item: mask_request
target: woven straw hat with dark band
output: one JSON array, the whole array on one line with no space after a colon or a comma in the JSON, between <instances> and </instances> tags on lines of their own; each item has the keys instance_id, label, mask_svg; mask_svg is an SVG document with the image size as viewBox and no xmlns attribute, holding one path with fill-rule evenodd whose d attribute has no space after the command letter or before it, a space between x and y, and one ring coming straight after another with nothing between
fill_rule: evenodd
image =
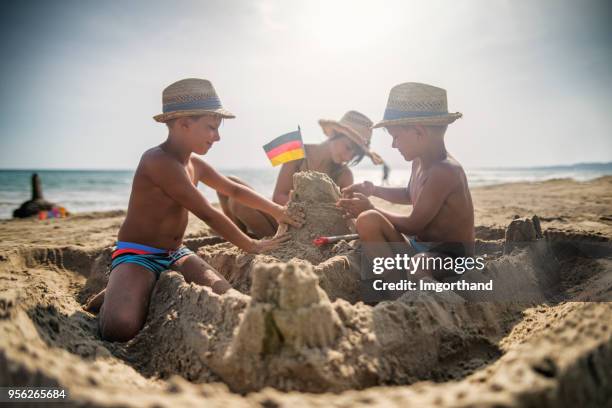
<instances>
[{"instance_id":1,"label":"woven straw hat with dark band","mask_svg":"<svg viewBox=\"0 0 612 408\"><path fill-rule=\"evenodd\" d=\"M328 137L332 137L335 131L344 134L357 144L372 161L375 164L382 164L383 160L378 154L370 150L369 146L372 135L372 122L369 118L357 111L348 111L339 121L328 119L322 119L318 121L324 132Z\"/></svg>"},{"instance_id":2,"label":"woven straw hat with dark band","mask_svg":"<svg viewBox=\"0 0 612 408\"><path fill-rule=\"evenodd\" d=\"M155 121L163 123L179 117L205 115L215 115L225 118L235 118L234 114L223 108L220 100L211 82L205 79L189 78L175 82L164 89L162 96L163 113L154 116Z\"/></svg>"},{"instance_id":3,"label":"woven straw hat with dark band","mask_svg":"<svg viewBox=\"0 0 612 408\"><path fill-rule=\"evenodd\" d=\"M452 113L448 113L446 90L425 84L409 82L396 85L391 89L388 100L383 119L374 125L373 128L385 127L397 125L409 125L413 124L430 125L447 125L462 117L460 112Z\"/></svg>"}]
</instances>

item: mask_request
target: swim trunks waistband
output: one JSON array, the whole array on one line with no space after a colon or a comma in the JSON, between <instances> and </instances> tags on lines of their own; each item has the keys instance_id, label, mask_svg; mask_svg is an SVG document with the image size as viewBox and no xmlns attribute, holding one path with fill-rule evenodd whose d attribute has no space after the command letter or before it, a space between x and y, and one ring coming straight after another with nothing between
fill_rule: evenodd
<instances>
[{"instance_id":1,"label":"swim trunks waistband","mask_svg":"<svg viewBox=\"0 0 612 408\"><path fill-rule=\"evenodd\" d=\"M122 241L118 241L115 250L112 255L113 258L124 253L141 254L165 254L169 253L169 251L135 243Z\"/></svg>"},{"instance_id":2,"label":"swim trunks waistband","mask_svg":"<svg viewBox=\"0 0 612 408\"><path fill-rule=\"evenodd\" d=\"M112 261L109 273L118 266L124 263L131 263L140 265L154 273L157 279L165 271L169 269L175 262L184 257L194 253L184 245L175 250L170 251L147 246L142 244L128 242L122 241L118 241L117 245L111 256Z\"/></svg>"}]
</instances>

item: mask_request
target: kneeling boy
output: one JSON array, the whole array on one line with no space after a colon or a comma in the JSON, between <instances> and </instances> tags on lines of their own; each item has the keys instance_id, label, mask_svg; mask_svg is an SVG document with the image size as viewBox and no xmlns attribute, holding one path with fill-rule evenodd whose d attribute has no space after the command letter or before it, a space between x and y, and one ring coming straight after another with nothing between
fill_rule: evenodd
<instances>
[{"instance_id":1,"label":"kneeling boy","mask_svg":"<svg viewBox=\"0 0 612 408\"><path fill-rule=\"evenodd\" d=\"M169 269L177 271L183 275L186 281L211 287L215 293L221 294L231 289L229 283L204 261L182 244L189 211L205 222L221 236L247 252L260 253L276 248L289 238L285 235L266 240L254 240L245 234L220 211L213 207L196 187L200 181L248 206L269 214L279 222L299 227L302 223L303 215L289 216L285 208L266 199L249 188L228 179L194 154L206 154L215 142L220 140L218 129L223 118L234 118L233 114L223 108L212 84L204 79L185 79L168 86L163 93L163 113L154 117L156 121L165 123L169 130L167 141L143 153L135 174L126 218L119 231L117 249L113 252L110 276L105 293L100 293L88 306L91 310L104 301L100 310L99 323L102 338L113 341L126 341L136 335L145 322L151 293L160 274Z\"/></svg>"},{"instance_id":2,"label":"kneeling boy","mask_svg":"<svg viewBox=\"0 0 612 408\"><path fill-rule=\"evenodd\" d=\"M409 244L409 251L413 256L426 257L464 257L474 255L474 210L466 176L462 166L446 150L444 136L448 125L461 117L461 113L449 113L447 109L446 90L418 83L403 83L391 89L383 120L372 127L384 127L393 138L392 147L398 150L406 161L412 161L412 172L407 188L395 188L375 186L370 182L355 184L343 189L343 197L338 203L350 217L356 217L356 227L368 258L394 256L399 246L395 243ZM395 213L374 207L367 197L376 196L392 203L411 204L414 210L408 215ZM448 275L448 271L422 268L414 272L416 277L430 276L441 278Z\"/></svg>"}]
</instances>

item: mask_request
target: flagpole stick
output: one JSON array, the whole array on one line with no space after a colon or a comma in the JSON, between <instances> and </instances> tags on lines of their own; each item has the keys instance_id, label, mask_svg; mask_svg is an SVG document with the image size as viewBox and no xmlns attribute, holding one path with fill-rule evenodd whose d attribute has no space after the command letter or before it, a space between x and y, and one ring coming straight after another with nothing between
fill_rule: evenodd
<instances>
[{"instance_id":1,"label":"flagpole stick","mask_svg":"<svg viewBox=\"0 0 612 408\"><path fill-rule=\"evenodd\" d=\"M300 139L302 140L303 149L304 153L304 160L306 167L306 171L307 171L311 170L309 169L308 158L306 154L306 148L302 138L301 129L298 123L298 131L300 135Z\"/></svg>"}]
</instances>

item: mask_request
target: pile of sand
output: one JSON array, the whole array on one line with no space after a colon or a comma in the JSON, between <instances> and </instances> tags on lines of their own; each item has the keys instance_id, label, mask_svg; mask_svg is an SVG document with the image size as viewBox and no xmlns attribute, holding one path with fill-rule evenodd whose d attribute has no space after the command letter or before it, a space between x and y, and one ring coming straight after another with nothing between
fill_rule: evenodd
<instances>
[{"instance_id":1,"label":"pile of sand","mask_svg":"<svg viewBox=\"0 0 612 408\"><path fill-rule=\"evenodd\" d=\"M461 376L464 372L448 373L449 368L440 363L450 357L464 361L466 366L458 371L470 370L498 355L497 347L488 339L503 333L503 321L498 320L502 310L483 311L483 304L471 304L451 293L424 295L381 304L373 308L360 303L354 305L339 299L332 303L321 288L310 264L290 262L286 264L258 264L255 269L250 297L217 296L205 288L186 284L179 274L169 273L162 277L152 298L151 317L146 327L129 346L130 354L143 363L141 370L147 374L165 377L175 373L194 382L207 382L220 379L236 392L255 391L270 385L278 389L318 392L362 388L378 384L404 384L427 378Z\"/></svg>"},{"instance_id":2,"label":"pile of sand","mask_svg":"<svg viewBox=\"0 0 612 408\"><path fill-rule=\"evenodd\" d=\"M203 247L198 251L199 255L218 271L237 289L244 293L249 293L252 275L255 265L289 261L306 262L315 266L314 272L320 277L322 287L332 299L342 298L354 301L358 298L359 255L345 240L337 244L318 247L313 244L314 239L321 236L343 235L351 233L351 222L344 219L341 211L335 204L340 196L340 190L326 174L311 171L297 173L293 175L294 191L288 204L289 212L298 210L304 213L305 223L302 228L295 228L282 224L277 234L288 233L291 237L290 243L264 255L247 254L232 245L227 243Z\"/></svg>"},{"instance_id":3,"label":"pile of sand","mask_svg":"<svg viewBox=\"0 0 612 408\"><path fill-rule=\"evenodd\" d=\"M306 222L302 228L295 228L282 224L277 234L288 232L292 238L289 245L274 251L270 255L282 261L287 261L294 258L306 260L316 265L334 255L333 247L327 246L318 247L312 244L314 239L323 236L330 236L343 235L351 233L348 221L343 218L341 210L335 205L340 197L340 191L336 184L325 174L312 171L295 173L293 177L294 190L288 203L289 212L299 209L304 213Z\"/></svg>"},{"instance_id":4,"label":"pile of sand","mask_svg":"<svg viewBox=\"0 0 612 408\"><path fill-rule=\"evenodd\" d=\"M147 323L137 337L126 344L108 343L99 339L96 317L84 312L78 300L102 287L109 255L108 242L102 246L26 247L0 251L0 385L67 387L75 406L269 406L470 406L606 406L612 398L612 301L612 252L609 238L591 234L539 228L533 218L517 218L506 232L480 227L479 253L488 255L485 270L463 276L475 282L493 277L508 299L522 299L519 303L470 298L469 292L408 294L372 307L358 301L358 254L352 246L342 244L318 255L296 245L293 251L253 257L224 244L202 247L199 252L231 279L242 292L217 296L208 288L186 283L180 273L163 273L153 293ZM331 209L322 220L307 210L317 205L299 192L290 205L304 204L308 223L304 232L288 231L305 246L312 234L330 234L324 221L340 215ZM309 173L300 189L328 191L324 178ZM334 194L323 193L325 205L334 200Z\"/></svg>"},{"instance_id":5,"label":"pile of sand","mask_svg":"<svg viewBox=\"0 0 612 408\"><path fill-rule=\"evenodd\" d=\"M533 231L535 223L531 220L515 220L509 229L523 232L520 238L530 237L533 244L515 248L515 252L490 260L484 270L457 277L473 282L495 280L496 290L491 293L472 292L406 293L397 300L371 307L355 301L359 279L359 257L352 247L344 245L345 253L320 264L312 264L322 257L333 255L333 249L320 250L311 244L313 236L345 233L349 228L333 204L338 197L338 190L328 177L319 173L310 172L295 174L296 192L288 206L302 208L306 215L306 226L301 229L288 229L294 240L290 246L267 255L248 255L226 244L202 248L199 253L250 297L216 296L206 288L185 284L181 276L174 273L162 277L153 296L149 322L130 347L130 353L145 364L141 368L146 374L166 377L175 373L194 382L221 380L236 392L256 391L270 385L276 389L318 392L363 388L378 384L405 384L424 379L461 377L499 355L496 343L508 329L507 324L527 306L547 301L546 290L559 284L558 265L547 243Z\"/></svg>"}]
</instances>

